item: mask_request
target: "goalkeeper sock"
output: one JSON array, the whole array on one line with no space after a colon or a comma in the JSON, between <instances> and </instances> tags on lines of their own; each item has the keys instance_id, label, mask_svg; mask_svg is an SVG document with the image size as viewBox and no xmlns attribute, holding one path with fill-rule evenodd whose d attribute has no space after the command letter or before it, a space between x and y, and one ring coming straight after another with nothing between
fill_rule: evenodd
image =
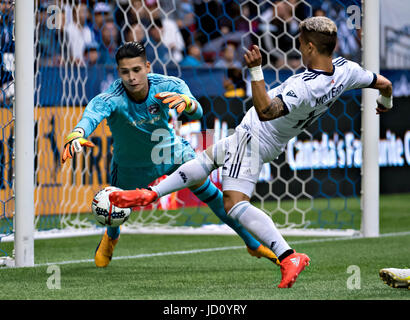
<instances>
[{"instance_id":1,"label":"goalkeeper sock","mask_svg":"<svg viewBox=\"0 0 410 320\"><path fill-rule=\"evenodd\" d=\"M202 152L197 158L189 161L183 164L170 175L155 186L151 187L151 190L155 191L158 195L160 197L185 188L190 187L204 180L208 177L212 170L216 168L205 152Z\"/></svg>"},{"instance_id":2,"label":"goalkeeper sock","mask_svg":"<svg viewBox=\"0 0 410 320\"><path fill-rule=\"evenodd\" d=\"M117 239L119 237L120 233L120 227L107 227L107 235L113 240Z\"/></svg>"},{"instance_id":3,"label":"goalkeeper sock","mask_svg":"<svg viewBox=\"0 0 410 320\"><path fill-rule=\"evenodd\" d=\"M238 221L245 228L275 253L277 257L281 257L281 255L287 252L293 252L291 248L277 229L272 220L266 213L250 204L248 201L242 201L235 204L228 213L229 216Z\"/></svg>"},{"instance_id":4,"label":"goalkeeper sock","mask_svg":"<svg viewBox=\"0 0 410 320\"><path fill-rule=\"evenodd\" d=\"M208 178L204 184L200 187L192 191L200 200L207 204L210 209L226 224L230 227L242 238L245 243L250 249L255 250L260 246L260 242L255 239L251 234L236 221L229 217L226 213L224 209L223 196L221 191L213 184L209 178Z\"/></svg>"}]
</instances>

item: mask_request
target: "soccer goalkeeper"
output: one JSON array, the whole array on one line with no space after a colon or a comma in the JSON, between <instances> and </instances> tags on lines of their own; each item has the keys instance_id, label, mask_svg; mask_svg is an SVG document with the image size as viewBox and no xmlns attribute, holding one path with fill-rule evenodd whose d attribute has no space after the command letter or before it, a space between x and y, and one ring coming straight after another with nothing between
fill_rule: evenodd
<instances>
[{"instance_id":1,"label":"soccer goalkeeper","mask_svg":"<svg viewBox=\"0 0 410 320\"><path fill-rule=\"evenodd\" d=\"M86 139L96 128L103 119L107 119L114 141L113 159L111 165L111 185L124 189L132 189L145 187L154 180L162 176L171 174L184 162L194 159L196 155L189 143L176 135L174 129L169 126L169 109L175 109L179 113L183 112L191 119L198 119L202 117L202 108L198 101L194 98L185 82L178 78L151 73L150 62L146 60L145 47L140 42L128 42L118 48L116 55L117 66L120 78L113 82L107 90L93 98L86 107L81 119L71 133L67 135L64 142L63 163L84 147L91 147L95 146ZM269 259L278 264L276 256L271 250L264 246L236 221L227 216L224 209L222 192L206 177L189 188L200 200L207 204L210 208L221 220L232 228L244 241L250 254L259 258L264 257ZM105 267L110 263L114 249L119 240L120 232L120 227L108 227L95 251L95 263L97 267ZM173 150L169 158L159 161L152 157L154 148Z\"/></svg>"}]
</instances>

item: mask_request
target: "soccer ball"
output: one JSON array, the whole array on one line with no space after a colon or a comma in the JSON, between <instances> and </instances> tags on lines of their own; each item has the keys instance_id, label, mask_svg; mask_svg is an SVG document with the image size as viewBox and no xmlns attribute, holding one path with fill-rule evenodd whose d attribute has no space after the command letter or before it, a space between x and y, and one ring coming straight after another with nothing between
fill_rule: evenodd
<instances>
[{"instance_id":1,"label":"soccer ball","mask_svg":"<svg viewBox=\"0 0 410 320\"><path fill-rule=\"evenodd\" d=\"M92 201L92 212L94 216L99 223L104 226L118 227L126 221L127 221L131 213L131 208L120 208L115 206L111 204L109 198L109 194L114 191L122 190L122 189L115 187L110 186L103 189L98 192L94 197Z\"/></svg>"}]
</instances>

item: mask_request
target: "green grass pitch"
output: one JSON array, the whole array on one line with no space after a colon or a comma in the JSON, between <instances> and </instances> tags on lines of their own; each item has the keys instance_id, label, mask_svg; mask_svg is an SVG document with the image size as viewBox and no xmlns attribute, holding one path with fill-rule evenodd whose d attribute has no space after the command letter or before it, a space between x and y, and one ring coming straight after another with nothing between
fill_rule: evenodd
<instances>
[{"instance_id":1,"label":"green grass pitch","mask_svg":"<svg viewBox=\"0 0 410 320\"><path fill-rule=\"evenodd\" d=\"M248 254L239 236L165 235L122 235L111 263L107 268L99 269L94 266L93 255L100 236L45 240L35 240L35 268L0 268L0 300L41 299L118 300L295 300L409 300L410 290L392 288L383 283L378 276L379 269L387 267L410 268L409 254L410 250L410 194L381 196L381 212L380 227L382 236L378 238L362 239L352 239L285 237L293 248L310 256L311 264L299 277L292 289L277 289L281 276L279 268L266 259L256 259ZM2 243L1 250L11 250L12 243ZM60 280L58 288L55 278L56 267L59 271Z\"/></svg>"}]
</instances>

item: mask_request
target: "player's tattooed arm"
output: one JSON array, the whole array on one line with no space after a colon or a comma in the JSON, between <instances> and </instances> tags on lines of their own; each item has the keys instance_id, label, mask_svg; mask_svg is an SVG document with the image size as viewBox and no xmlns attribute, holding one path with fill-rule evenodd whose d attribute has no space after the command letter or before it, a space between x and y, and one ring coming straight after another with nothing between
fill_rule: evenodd
<instances>
[{"instance_id":1,"label":"player's tattooed arm","mask_svg":"<svg viewBox=\"0 0 410 320\"><path fill-rule=\"evenodd\" d=\"M254 106L257 112L258 116L261 121L267 121L275 119L286 114L286 108L283 102L280 98L276 97L271 99L266 90L266 88L261 67L262 61L262 57L258 47L259 46L253 45L251 49L246 52L244 56L246 64L249 69L251 77L252 98Z\"/></svg>"},{"instance_id":2,"label":"player's tattooed arm","mask_svg":"<svg viewBox=\"0 0 410 320\"><path fill-rule=\"evenodd\" d=\"M273 98L270 98L266 91L264 81L260 81L256 82L252 81L251 85L252 87L252 97L254 106L257 113L260 121L267 121L275 119L285 115L288 113L288 110L281 98L277 96ZM260 83L259 82L264 82Z\"/></svg>"},{"instance_id":3,"label":"player's tattooed arm","mask_svg":"<svg viewBox=\"0 0 410 320\"><path fill-rule=\"evenodd\" d=\"M275 119L287 114L285 105L284 104L282 100L278 97L274 97L267 106L261 107L257 111L260 120L262 121L266 121Z\"/></svg>"}]
</instances>

